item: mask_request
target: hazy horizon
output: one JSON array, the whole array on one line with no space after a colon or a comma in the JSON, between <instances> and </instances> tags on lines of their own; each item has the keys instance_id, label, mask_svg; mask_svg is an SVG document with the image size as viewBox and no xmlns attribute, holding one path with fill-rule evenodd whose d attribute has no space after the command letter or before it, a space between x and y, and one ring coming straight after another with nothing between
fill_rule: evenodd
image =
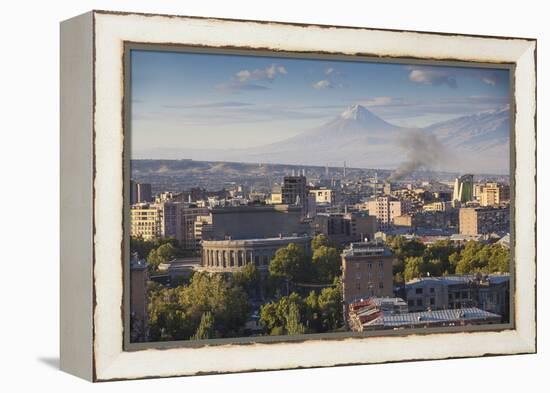
<instances>
[{"instance_id":1,"label":"hazy horizon","mask_svg":"<svg viewBox=\"0 0 550 393\"><path fill-rule=\"evenodd\" d=\"M133 50L131 54L132 90L131 105L132 139L131 156L145 159L182 158L203 159L199 156L205 151L204 160L211 161L216 152L252 150L300 136L335 119L348 107L358 103L389 124L405 128L425 128L433 124L485 112L498 110L509 104L509 70L479 68L417 65L268 57ZM507 158L501 150L487 153L487 166L493 171L509 174ZM398 165L391 162L380 162L379 169L394 169ZM453 140L461 140L461 135L455 135ZM455 168L458 172L469 168ZM322 167L323 163L310 164Z\"/></svg>"}]
</instances>

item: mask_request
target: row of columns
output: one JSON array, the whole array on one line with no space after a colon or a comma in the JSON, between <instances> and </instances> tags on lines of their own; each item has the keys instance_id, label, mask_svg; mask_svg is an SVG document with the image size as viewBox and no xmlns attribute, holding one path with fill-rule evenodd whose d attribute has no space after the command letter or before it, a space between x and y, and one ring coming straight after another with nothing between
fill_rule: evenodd
<instances>
[{"instance_id":1,"label":"row of columns","mask_svg":"<svg viewBox=\"0 0 550 393\"><path fill-rule=\"evenodd\" d=\"M203 249L203 266L223 268L241 267L247 264L254 264L257 266L267 266L274 254L276 250L234 250L230 249L214 250Z\"/></svg>"}]
</instances>

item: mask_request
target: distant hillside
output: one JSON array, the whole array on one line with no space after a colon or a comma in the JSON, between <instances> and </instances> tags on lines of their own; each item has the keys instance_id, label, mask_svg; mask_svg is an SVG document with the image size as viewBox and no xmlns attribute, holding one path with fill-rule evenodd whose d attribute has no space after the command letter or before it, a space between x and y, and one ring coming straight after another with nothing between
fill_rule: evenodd
<instances>
[{"instance_id":1,"label":"distant hillside","mask_svg":"<svg viewBox=\"0 0 550 393\"><path fill-rule=\"evenodd\" d=\"M440 156L445 160L430 160L430 167L422 167L417 169L438 170L479 173L496 173L507 174L509 165L509 108L476 114L438 123L424 129L412 129L400 127L389 123L377 116L361 105L353 105L332 120L321 126L305 131L298 135L279 142L257 147L244 149L179 149L167 148L152 150L139 156L179 158L183 157L199 160L257 163L286 163L290 165L321 166L340 166L345 160L351 167L393 169L403 164L411 153L408 141L412 136L424 134L423 140L433 139L433 145L441 146ZM425 145L421 142L415 144L415 148L421 148ZM416 155L423 155L422 151L415 151ZM261 172L261 166L254 170Z\"/></svg>"}]
</instances>

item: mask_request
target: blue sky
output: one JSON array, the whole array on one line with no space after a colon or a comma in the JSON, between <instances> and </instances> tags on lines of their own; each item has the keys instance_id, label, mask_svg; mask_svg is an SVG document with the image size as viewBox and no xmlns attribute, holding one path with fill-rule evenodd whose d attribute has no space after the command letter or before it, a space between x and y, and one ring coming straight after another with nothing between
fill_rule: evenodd
<instances>
[{"instance_id":1,"label":"blue sky","mask_svg":"<svg viewBox=\"0 0 550 393\"><path fill-rule=\"evenodd\" d=\"M131 55L132 89L132 152L142 152L150 148L183 147L201 148L207 145L211 148L227 148L256 146L285 139L329 121L351 105L359 103L390 123L407 127L421 127L460 116L503 107L509 101L509 76L507 70L358 62L354 61L334 61L285 58L134 50Z\"/></svg>"}]
</instances>

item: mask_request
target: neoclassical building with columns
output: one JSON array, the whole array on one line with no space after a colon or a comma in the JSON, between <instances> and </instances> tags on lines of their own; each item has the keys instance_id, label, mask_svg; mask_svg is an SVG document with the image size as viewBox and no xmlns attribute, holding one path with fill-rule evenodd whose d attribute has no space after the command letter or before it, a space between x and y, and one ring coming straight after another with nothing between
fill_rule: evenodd
<instances>
[{"instance_id":1,"label":"neoclassical building with columns","mask_svg":"<svg viewBox=\"0 0 550 393\"><path fill-rule=\"evenodd\" d=\"M297 244L303 247L306 253L310 254L311 240L311 236L294 236L290 237L284 237L253 239L225 240L202 240L202 270L217 272L234 272L239 270L247 264L253 264L260 270L267 270L269 264L278 249L283 248L290 244Z\"/></svg>"}]
</instances>

